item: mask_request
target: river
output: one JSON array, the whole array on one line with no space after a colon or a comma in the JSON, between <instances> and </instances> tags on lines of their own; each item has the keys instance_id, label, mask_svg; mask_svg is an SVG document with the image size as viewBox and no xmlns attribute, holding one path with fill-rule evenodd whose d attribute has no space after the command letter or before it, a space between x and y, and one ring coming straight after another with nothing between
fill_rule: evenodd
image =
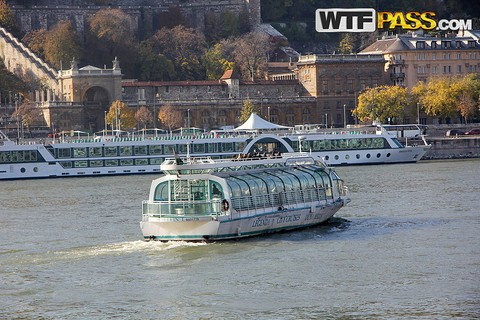
<instances>
[{"instance_id":1,"label":"river","mask_svg":"<svg viewBox=\"0 0 480 320\"><path fill-rule=\"evenodd\" d=\"M474 319L480 316L480 159L450 161L425 161L415 164L339 167L337 171L349 187L352 202L326 224L314 228L244 240L204 244L144 242L140 231L141 200L146 199L153 175L91 178L67 178L0 182L0 319L305 319Z\"/></svg>"}]
</instances>

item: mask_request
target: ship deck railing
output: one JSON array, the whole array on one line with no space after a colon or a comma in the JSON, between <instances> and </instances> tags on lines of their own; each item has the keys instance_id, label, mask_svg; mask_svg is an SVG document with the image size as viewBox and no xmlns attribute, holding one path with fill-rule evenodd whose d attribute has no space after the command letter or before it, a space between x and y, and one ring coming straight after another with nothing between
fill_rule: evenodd
<instances>
[{"instance_id":1,"label":"ship deck railing","mask_svg":"<svg viewBox=\"0 0 480 320\"><path fill-rule=\"evenodd\" d=\"M144 216L157 217L159 218L164 217L182 217L186 216L190 217L213 216L224 214L222 210L221 203L220 201L196 201L198 200L190 201L186 200L174 201L154 201L144 200L142 203L142 212Z\"/></svg>"},{"instance_id":2,"label":"ship deck railing","mask_svg":"<svg viewBox=\"0 0 480 320\"><path fill-rule=\"evenodd\" d=\"M301 190L284 191L277 193L257 194L250 196L231 197L229 206L239 212L244 211L256 212L257 214L270 212L274 210L283 210L286 206L291 207L291 206L304 207L308 204L319 203L327 204L327 199L333 199L330 185L325 187L314 187ZM154 201L144 200L142 204L142 211L144 216L163 218L161 217L182 217L186 216L190 217L213 216L214 217L228 213L222 209L222 205L220 200L206 201L191 201L187 200L171 201Z\"/></svg>"}]
</instances>

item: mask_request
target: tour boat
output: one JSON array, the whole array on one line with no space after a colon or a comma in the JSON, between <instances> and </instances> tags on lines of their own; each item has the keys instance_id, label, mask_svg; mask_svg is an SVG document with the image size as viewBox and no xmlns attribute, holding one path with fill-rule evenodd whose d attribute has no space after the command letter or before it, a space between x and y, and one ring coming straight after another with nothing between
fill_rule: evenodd
<instances>
[{"instance_id":1,"label":"tour boat","mask_svg":"<svg viewBox=\"0 0 480 320\"><path fill-rule=\"evenodd\" d=\"M274 153L270 154L239 155L234 159L190 158L175 158L167 159L160 165L164 175L152 181L148 200L142 202L142 218L140 225L145 240L154 240L167 241L174 240L197 241L209 241L233 239L313 226L326 221L348 202L346 187L333 168L326 166L323 161L308 154L303 153L283 154Z\"/></svg>"},{"instance_id":2,"label":"tour boat","mask_svg":"<svg viewBox=\"0 0 480 320\"><path fill-rule=\"evenodd\" d=\"M376 134L357 131L348 131L324 133L320 132L297 132L290 130L281 132L259 132L199 133L187 135L129 136L130 137L103 136L81 139L74 137L67 137L48 139L42 142L30 140L12 141L0 132L0 180L36 178L92 176L149 173L159 172L161 163L175 152L183 157L190 155L198 157L227 158L240 154L275 152L286 153L308 151L317 157L321 157L330 166L418 162L431 146L424 144L404 146L394 136L387 133Z\"/></svg>"}]
</instances>

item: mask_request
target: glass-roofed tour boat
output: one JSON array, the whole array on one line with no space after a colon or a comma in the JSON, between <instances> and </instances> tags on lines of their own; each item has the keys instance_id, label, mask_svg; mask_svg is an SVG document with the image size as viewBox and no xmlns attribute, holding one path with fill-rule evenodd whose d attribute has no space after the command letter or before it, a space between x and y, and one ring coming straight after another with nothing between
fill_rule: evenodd
<instances>
[{"instance_id":1,"label":"glass-roofed tour boat","mask_svg":"<svg viewBox=\"0 0 480 320\"><path fill-rule=\"evenodd\" d=\"M346 187L333 168L327 167L324 162L310 154L300 153L283 154L274 153L270 154L239 155L233 159L191 158L177 158L165 159L160 168L166 174L152 181L148 200L143 201L141 227L144 239L166 241L174 240L197 241L209 241L239 238L307 227L322 223L330 218L349 201Z\"/></svg>"}]
</instances>

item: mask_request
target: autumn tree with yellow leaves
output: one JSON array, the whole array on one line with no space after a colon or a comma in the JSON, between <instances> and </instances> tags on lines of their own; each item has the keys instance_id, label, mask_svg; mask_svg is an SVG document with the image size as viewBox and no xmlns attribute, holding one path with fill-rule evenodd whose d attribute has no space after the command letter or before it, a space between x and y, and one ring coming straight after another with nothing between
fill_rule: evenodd
<instances>
[{"instance_id":1,"label":"autumn tree with yellow leaves","mask_svg":"<svg viewBox=\"0 0 480 320\"><path fill-rule=\"evenodd\" d=\"M129 109L127 105L119 100L114 100L112 103L106 116L106 122L111 125L113 129L118 130L126 129L130 129L134 128L136 124L135 115L134 111Z\"/></svg>"}]
</instances>

